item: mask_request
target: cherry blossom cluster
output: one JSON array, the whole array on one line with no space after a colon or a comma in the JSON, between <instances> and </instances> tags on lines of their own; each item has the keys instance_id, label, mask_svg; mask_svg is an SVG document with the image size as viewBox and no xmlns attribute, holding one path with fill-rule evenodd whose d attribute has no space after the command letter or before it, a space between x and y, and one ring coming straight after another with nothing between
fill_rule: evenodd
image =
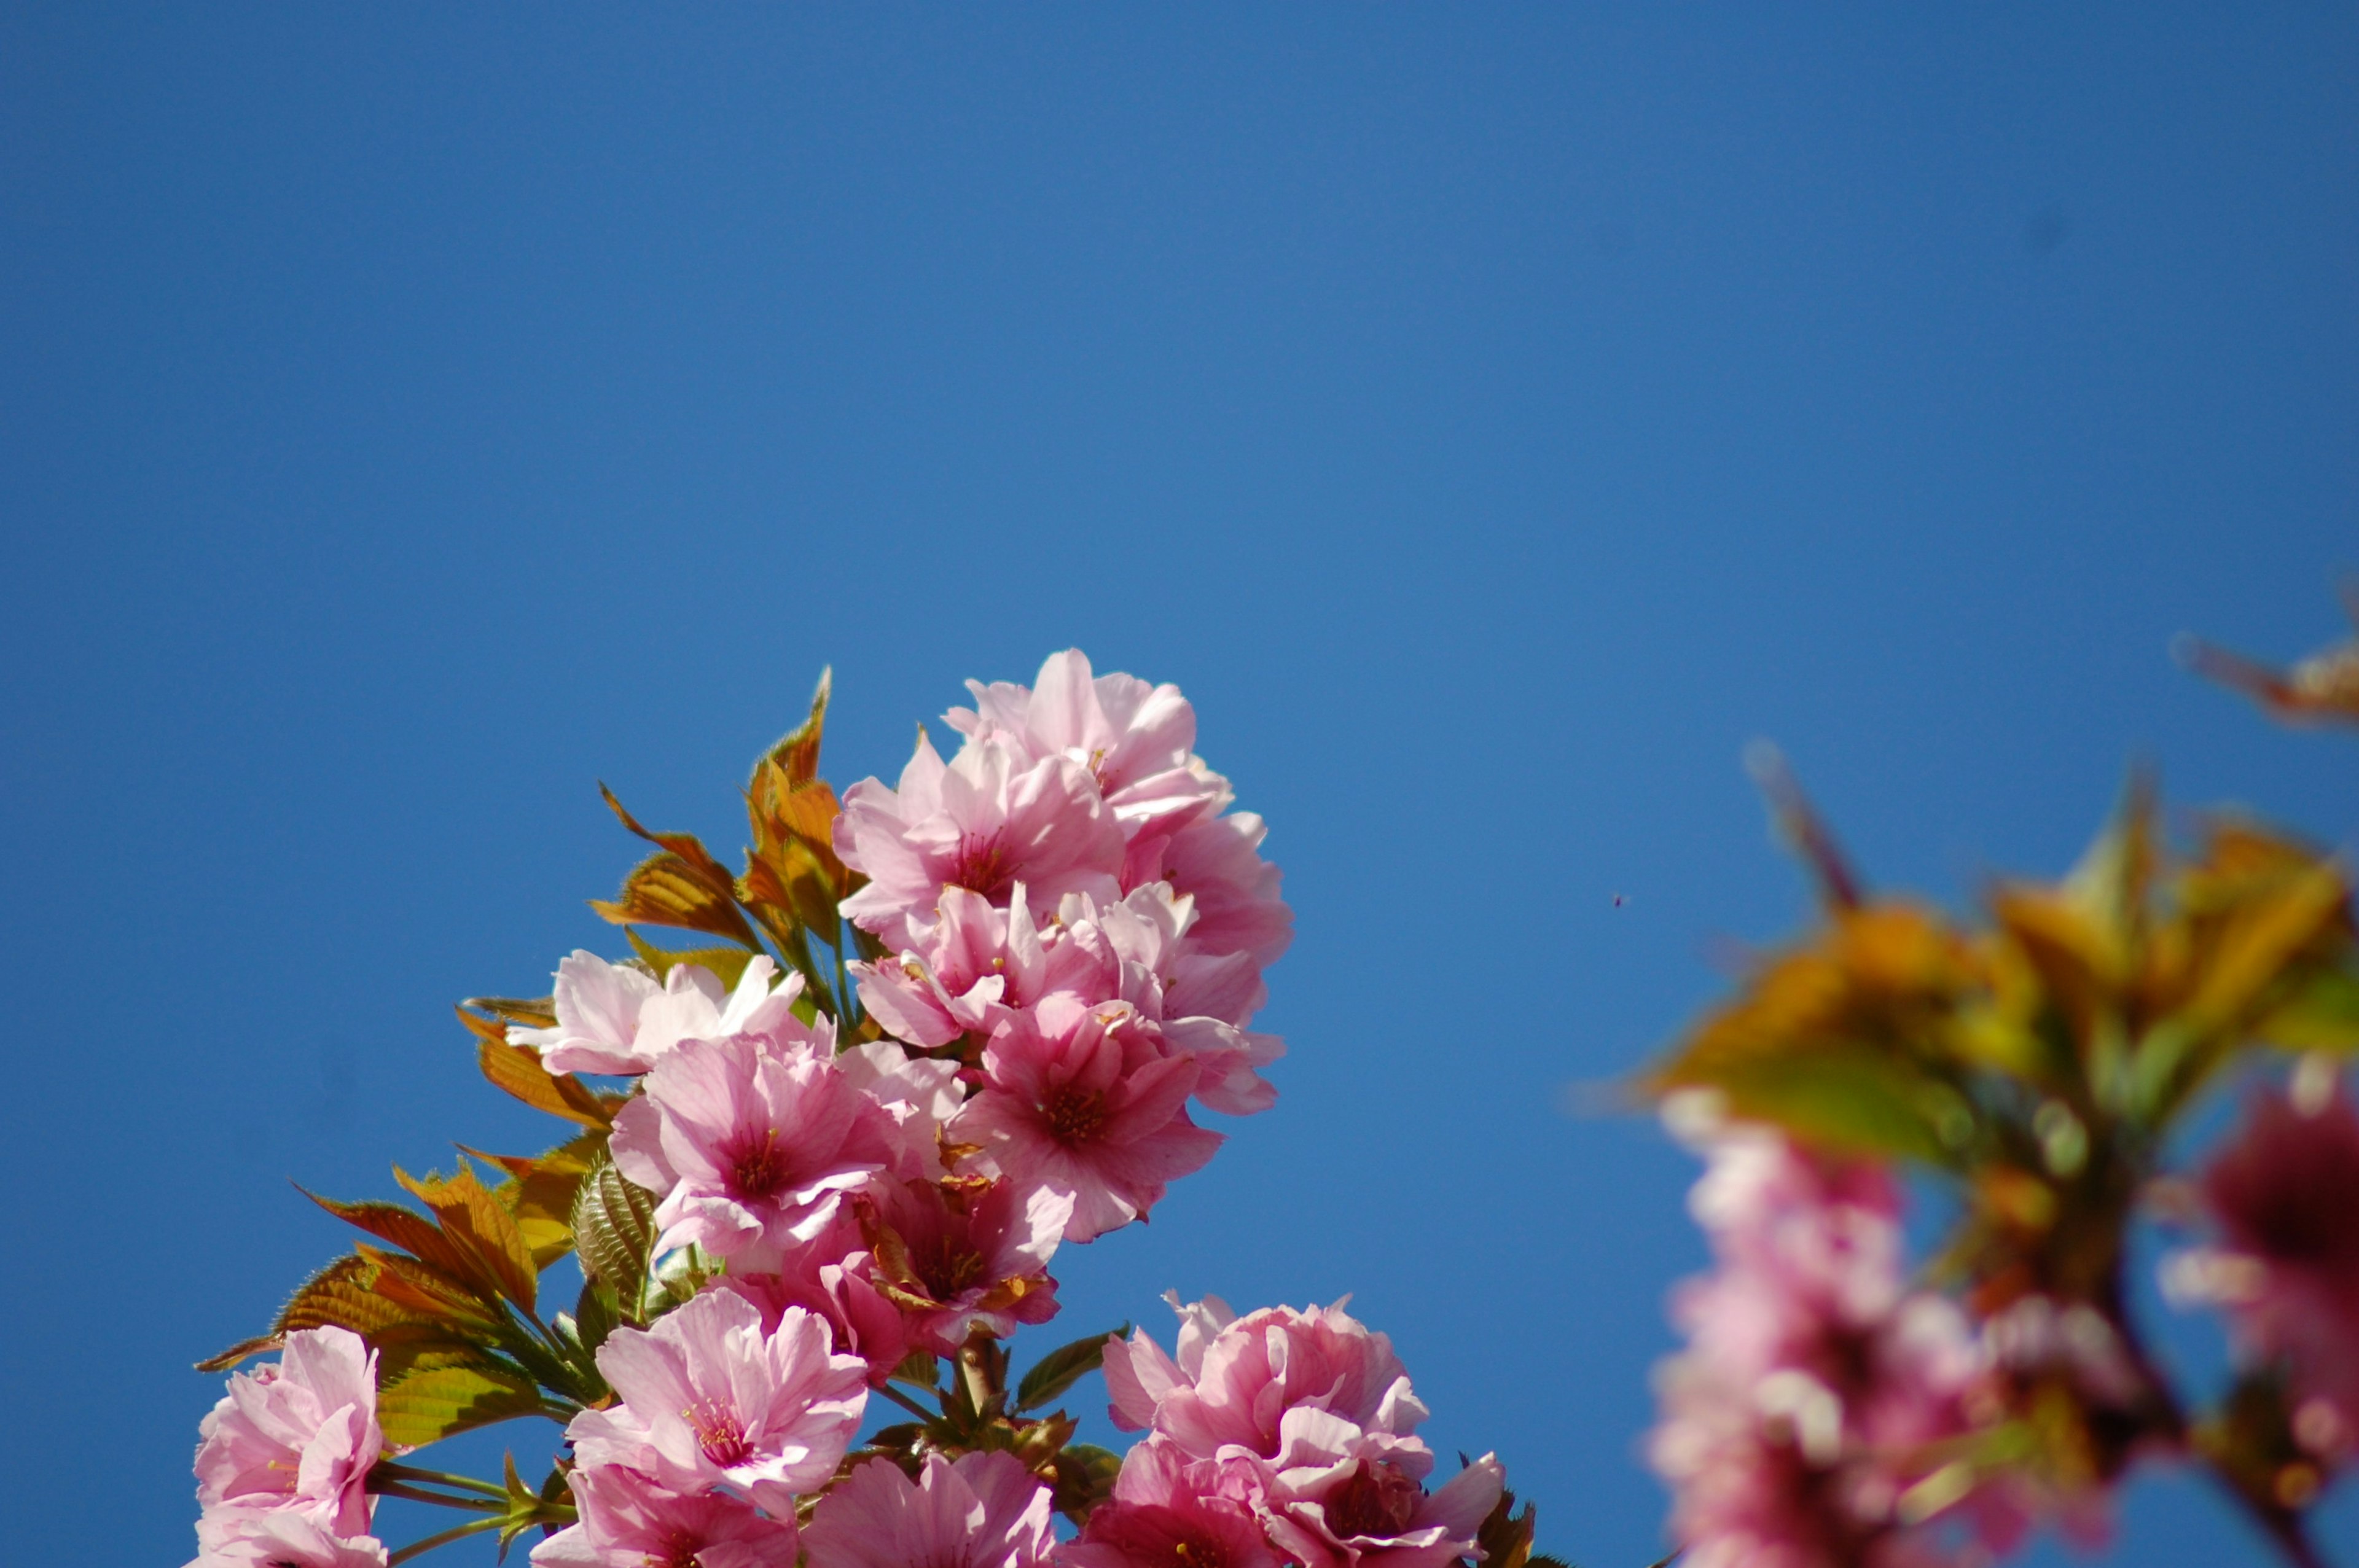
<instances>
[{"instance_id":1,"label":"cherry blossom cluster","mask_svg":"<svg viewBox=\"0 0 2359 1568\"><path fill-rule=\"evenodd\" d=\"M1239 1317L1217 1296L1184 1305L1170 1298L1180 1321L1174 1356L1142 1331L1109 1345L1103 1365L1116 1425L1148 1433L1125 1457L1111 1501L1095 1509L1081 1537L1059 1553L1065 1568L1276 1568L1282 1563L1308 1568L1431 1568L1483 1555L1475 1536L1502 1497L1504 1469L1489 1454L1429 1490L1436 1458L1414 1430L1427 1415L1386 1336L1369 1331L1342 1309L1267 1308Z\"/></svg>"},{"instance_id":2,"label":"cherry blossom cluster","mask_svg":"<svg viewBox=\"0 0 2359 1568\"><path fill-rule=\"evenodd\" d=\"M1690 1202L1719 1267L1678 1292L1672 1314L1691 1343L1657 1370L1664 1419L1649 1439L1649 1458L1677 1492L1674 1528L1695 1568L1801 1568L1819 1563L1861 1563L1866 1568L1930 1568L1962 1560L1929 1519L1960 1499L1912 1489L1927 1479L1924 1454L1969 1430L1968 1408L1987 1362L1962 1312L1944 1296L1904 1288L1899 1191L1883 1166L1810 1153L1773 1130L1725 1124L1692 1097L1670 1105L1667 1119L1709 1162ZM2020 1523L1982 1497L1980 1517L1999 1550L2012 1545Z\"/></svg>"}]
</instances>

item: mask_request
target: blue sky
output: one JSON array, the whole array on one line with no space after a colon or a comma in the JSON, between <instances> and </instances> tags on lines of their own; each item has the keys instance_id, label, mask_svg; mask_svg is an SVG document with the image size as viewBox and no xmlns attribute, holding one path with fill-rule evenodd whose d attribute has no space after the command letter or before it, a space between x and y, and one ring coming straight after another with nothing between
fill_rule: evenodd
<instances>
[{"instance_id":1,"label":"blue sky","mask_svg":"<svg viewBox=\"0 0 2359 1568\"><path fill-rule=\"evenodd\" d=\"M187 1363L251 1331L342 1238L286 1183L359 1197L465 1143L524 1149L545 1130L474 1080L453 998L531 989L568 948L616 941L587 911L633 858L593 789L734 849L744 765L835 666L831 775L891 774L966 676L1022 679L1063 645L1189 691L1207 756L1269 820L1300 936L1272 979L1282 1099L1137 1229L1060 1258L1071 1332L1159 1316L1162 1290L1301 1303L1346 1292L1405 1352L1443 1449L1499 1450L1552 1550L1591 1568L1652 1561L1663 1500L1635 1458L1667 1287L1701 1257L1680 1208L1692 1167L1646 1122L1564 1108L1643 1058L1715 992L1714 951L1791 930L1805 905L1737 763L1749 739L1777 739L1876 880L1960 898L1995 870L2060 870L2143 758L2180 802L2245 801L2343 841L2354 827L2349 743L2276 732L2169 665L2177 631L2288 655L2334 635L2333 572L2359 566L2359 20L2343 7L1864 7L130 8L18 5L0 18L0 806L14 827L5 932L16 977L0 1321L0 1531L24 1558L176 1563L188 1553L192 1429L219 1386ZM2117 1560L2166 1566L2249 1560L2255 1546L2201 1487L2179 1480L2129 1498ZM2192 1364L2217 1354L2197 1325L2173 1332Z\"/></svg>"}]
</instances>

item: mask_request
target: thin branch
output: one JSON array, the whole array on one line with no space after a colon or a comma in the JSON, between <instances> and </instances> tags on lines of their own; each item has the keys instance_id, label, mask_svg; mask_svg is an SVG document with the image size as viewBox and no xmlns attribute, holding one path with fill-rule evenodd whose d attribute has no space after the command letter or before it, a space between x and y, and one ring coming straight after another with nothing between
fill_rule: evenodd
<instances>
[{"instance_id":1,"label":"thin branch","mask_svg":"<svg viewBox=\"0 0 2359 1568\"><path fill-rule=\"evenodd\" d=\"M498 1528L506 1521L504 1513L459 1526L417 1541L392 1553L387 1560L388 1568L411 1560L441 1546L451 1544L470 1536Z\"/></svg>"}]
</instances>

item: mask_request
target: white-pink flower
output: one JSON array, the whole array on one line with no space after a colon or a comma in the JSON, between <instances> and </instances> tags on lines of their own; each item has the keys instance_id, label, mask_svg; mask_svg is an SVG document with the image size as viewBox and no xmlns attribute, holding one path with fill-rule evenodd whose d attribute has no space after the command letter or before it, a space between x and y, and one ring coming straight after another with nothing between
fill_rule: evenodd
<instances>
[{"instance_id":1,"label":"white-pink flower","mask_svg":"<svg viewBox=\"0 0 2359 1568\"><path fill-rule=\"evenodd\" d=\"M535 1546L529 1557L534 1568L795 1568L799 1550L791 1505L772 1516L747 1500L724 1492L675 1488L628 1466L578 1468L568 1478L580 1521Z\"/></svg>"},{"instance_id":2,"label":"white-pink flower","mask_svg":"<svg viewBox=\"0 0 2359 1568\"><path fill-rule=\"evenodd\" d=\"M382 1542L370 1535L342 1535L329 1528L318 1512L293 1509L227 1510L213 1519L214 1528L188 1568L385 1568L389 1557Z\"/></svg>"},{"instance_id":3,"label":"white-pink flower","mask_svg":"<svg viewBox=\"0 0 2359 1568\"><path fill-rule=\"evenodd\" d=\"M945 890L961 887L1004 906L1019 881L1027 886L1036 917L1045 917L1066 892L1085 892L1104 898L1117 897L1125 851L1120 829L1085 768L1059 756L1027 762L1005 741L972 741L946 765L923 736L896 790L872 778L850 786L834 828L835 848L847 865L869 877L869 884L842 903L842 914L897 952L919 946L932 931Z\"/></svg>"},{"instance_id":4,"label":"white-pink flower","mask_svg":"<svg viewBox=\"0 0 2359 1568\"><path fill-rule=\"evenodd\" d=\"M1328 1412L1363 1432L1407 1437L1427 1415L1386 1335L1371 1331L1343 1311L1345 1302L1302 1311L1282 1306L1262 1309L1240 1318L1216 1295L1187 1305L1167 1296L1180 1319L1176 1356L1168 1355L1142 1330L1108 1343L1103 1366L1114 1424L1127 1431L1152 1427L1190 1458L1211 1459L1232 1448L1275 1460L1282 1451L1282 1421L1289 1410L1307 1409Z\"/></svg>"},{"instance_id":5,"label":"white-pink flower","mask_svg":"<svg viewBox=\"0 0 2359 1568\"><path fill-rule=\"evenodd\" d=\"M289 1333L280 1360L230 1378L226 1394L203 1420L194 1467L208 1522L199 1529L210 1545L214 1520L241 1510L289 1509L315 1512L326 1527L349 1536L365 1536L372 1518L364 1479L385 1447L376 1418L375 1355L356 1334L333 1326Z\"/></svg>"},{"instance_id":6,"label":"white-pink flower","mask_svg":"<svg viewBox=\"0 0 2359 1568\"><path fill-rule=\"evenodd\" d=\"M1423 1487L1434 1458L1420 1439L1369 1431L1321 1408L1297 1404L1280 1420L1280 1453L1270 1463L1260 1512L1270 1541L1305 1568L1352 1568L1363 1562L1386 1568L1436 1568L1474 1555L1476 1532L1503 1493L1504 1469L1492 1454L1468 1464L1436 1492Z\"/></svg>"},{"instance_id":7,"label":"white-pink flower","mask_svg":"<svg viewBox=\"0 0 2359 1568\"><path fill-rule=\"evenodd\" d=\"M788 1308L802 1308L827 1324L834 1351L859 1357L867 1368L870 1387L882 1387L908 1354L910 1332L902 1307L879 1289L876 1262L857 1219L844 1212L821 1235L785 1252L768 1272L732 1272L714 1281L712 1287L742 1295L761 1312L765 1333L774 1332Z\"/></svg>"},{"instance_id":8,"label":"white-pink flower","mask_svg":"<svg viewBox=\"0 0 2359 1568\"><path fill-rule=\"evenodd\" d=\"M777 965L765 955L752 957L733 991L701 965L674 965L661 984L639 967L610 963L579 949L561 962L555 977L552 1005L559 1022L552 1028L509 1027L508 1041L539 1048L543 1065L552 1072L633 1075L646 1072L683 1040L756 1035L779 1045L797 1042L832 1046L832 1022L821 1015L815 1027L803 1024L791 1011L804 986L801 975L793 972L773 984Z\"/></svg>"},{"instance_id":9,"label":"white-pink flower","mask_svg":"<svg viewBox=\"0 0 2359 1568\"><path fill-rule=\"evenodd\" d=\"M1079 649L1071 649L1045 660L1031 689L1009 683L967 682L975 709L952 708L946 716L949 724L971 738L1006 741L1029 761L1061 756L1085 768L1129 838L1147 827L1218 814L1231 798L1226 780L1212 773L1193 754L1196 723L1193 710L1175 685L1153 686L1124 673L1093 677L1090 661Z\"/></svg>"},{"instance_id":10,"label":"white-pink flower","mask_svg":"<svg viewBox=\"0 0 2359 1568\"><path fill-rule=\"evenodd\" d=\"M631 1181L662 1195L656 1214L662 1249L695 1243L722 1257L747 1254L748 1263L818 1235L833 1219L844 1195L890 1168L906 1149L897 1120L828 1055L807 1044L776 1049L756 1037L741 1035L720 1040L687 1039L659 1059L644 1079L645 1093L630 1100L616 1116L611 1147L615 1166Z\"/></svg>"},{"instance_id":11,"label":"white-pink flower","mask_svg":"<svg viewBox=\"0 0 2359 1568\"><path fill-rule=\"evenodd\" d=\"M1050 1527L1052 1502L1049 1489L1011 1454L977 1451L952 1459L929 1453L915 1483L889 1460L877 1458L858 1465L821 1499L804 1533L810 1568L1029 1568L1044 1561L1056 1543Z\"/></svg>"},{"instance_id":12,"label":"white-pink flower","mask_svg":"<svg viewBox=\"0 0 2359 1568\"><path fill-rule=\"evenodd\" d=\"M951 1123L951 1137L979 1147L975 1167L1027 1193L1043 1187L1073 1195L1076 1207L1066 1238L1082 1242L1143 1216L1163 1196L1169 1181L1202 1167L1224 1139L1190 1120L1184 1107L1202 1076L1196 1058L1174 1050L1125 1003L1086 1008L1060 995L1001 1023L983 1054L984 1083Z\"/></svg>"},{"instance_id":13,"label":"white-pink flower","mask_svg":"<svg viewBox=\"0 0 2359 1568\"><path fill-rule=\"evenodd\" d=\"M774 1330L765 1332L762 1313L741 1294L709 1290L661 1318L649 1329L618 1328L597 1351L597 1366L622 1402L612 1409L583 1411L567 1429L583 1467L621 1465L646 1472L676 1490L725 1484L742 1489L771 1512L790 1513L793 1497L824 1484L842 1457L865 1406L867 1368L858 1357L832 1353L827 1323L799 1308L786 1308Z\"/></svg>"}]
</instances>

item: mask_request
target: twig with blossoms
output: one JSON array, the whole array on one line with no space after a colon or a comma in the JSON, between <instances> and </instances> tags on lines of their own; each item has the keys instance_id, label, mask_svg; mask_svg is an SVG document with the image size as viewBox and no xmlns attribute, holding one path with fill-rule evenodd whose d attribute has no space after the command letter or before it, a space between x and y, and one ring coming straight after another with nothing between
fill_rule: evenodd
<instances>
[{"instance_id":1,"label":"twig with blossoms","mask_svg":"<svg viewBox=\"0 0 2359 1568\"><path fill-rule=\"evenodd\" d=\"M975 707L947 715L962 744L946 761L925 736L895 785L864 779L838 798L816 771L830 684L823 676L807 722L758 759L745 792L753 844L734 873L690 835L647 830L607 792L624 827L656 848L595 910L625 929L628 958L570 954L545 998L462 1003L484 1077L575 1130L537 1156L468 1153L451 1176L397 1177L424 1207L318 1200L371 1238L301 1285L267 1333L205 1364L224 1368L271 1347L282 1359L234 1376L200 1452L201 1563L384 1568L474 1535L530 1535L539 1568L1101 1564L1200 1568L1383 1562L1423 1568L1462 1558L1526 1568L1533 1513L1511 1514L1491 1456L1430 1493L1417 1405L1386 1346L1336 1310L1254 1314L1234 1333L1299 1336L1283 1419L1248 1454L1175 1454L1161 1428L1125 1457L1072 1441L1078 1422L1054 1405L1117 1346L1117 1420L1155 1425L1162 1405L1138 1393L1143 1343L1092 1335L1041 1356L1011 1388L1009 1336L1056 1315L1058 1253L1141 1219L1224 1141L1190 1107L1244 1116L1269 1108L1281 1042L1251 1027L1292 926L1255 817L1194 752L1194 712L1175 687L1095 673L1072 651L1050 657L1032 687L971 684ZM538 1415L563 1426L563 1447L537 1487L413 1466L411 1452L460 1431ZM391 1552L370 1532L377 1497L435 1504L474 1516ZM1321 1355L1390 1372L1378 1405L1364 1408L1359 1375L1302 1382ZM571 1310L541 1316L545 1271L571 1257L582 1277ZM854 1445L874 1395L910 1414ZM1216 1403L1222 1379L1183 1337L1182 1360ZM705 946L658 947L644 926L699 932ZM1187 1312L1217 1338L1231 1316L1212 1300Z\"/></svg>"}]
</instances>

